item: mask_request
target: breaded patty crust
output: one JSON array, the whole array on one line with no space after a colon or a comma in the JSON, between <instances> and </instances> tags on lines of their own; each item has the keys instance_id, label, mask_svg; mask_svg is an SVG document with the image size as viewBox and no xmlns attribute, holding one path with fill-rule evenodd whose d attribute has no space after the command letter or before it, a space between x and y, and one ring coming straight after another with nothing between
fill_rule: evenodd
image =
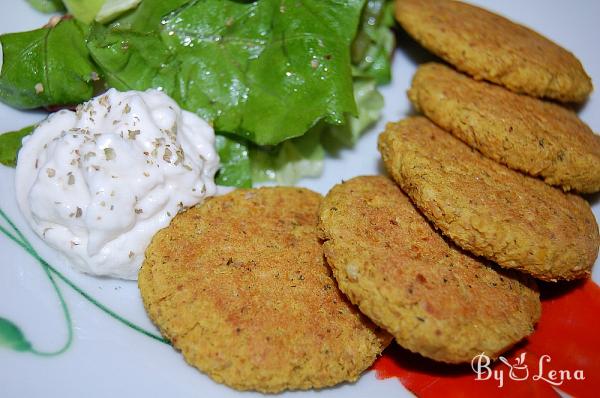
<instances>
[{"instance_id":1,"label":"breaded patty crust","mask_svg":"<svg viewBox=\"0 0 600 398\"><path fill-rule=\"evenodd\" d=\"M540 315L539 295L531 278L506 270L498 270L484 260L478 260L447 241L431 226L394 182L383 176L357 177L336 186L327 194L321 206L320 225L324 241L324 251L341 290L367 315L376 323L390 332L401 346L435 360L451 363L470 362L474 356L483 352L492 358L497 356L531 333Z\"/></svg>"},{"instance_id":2,"label":"breaded patty crust","mask_svg":"<svg viewBox=\"0 0 600 398\"><path fill-rule=\"evenodd\" d=\"M579 60L571 53L533 30L513 22L501 16L475 6L452 0L396 0L395 16L402 26L413 38L430 51L477 79L484 79L504 86L515 92L567 102L583 102L589 95L592 90L592 83Z\"/></svg>"},{"instance_id":3,"label":"breaded patty crust","mask_svg":"<svg viewBox=\"0 0 600 398\"><path fill-rule=\"evenodd\" d=\"M397 123L388 123L386 130L379 138L379 147L387 170L429 220L447 236L464 249L489 259L506 268L518 269L545 281L570 280L589 276L598 252L599 238L597 225L588 203L579 196L563 192L546 184L541 180L521 174L485 157L423 117L412 117Z\"/></svg>"},{"instance_id":4,"label":"breaded patty crust","mask_svg":"<svg viewBox=\"0 0 600 398\"><path fill-rule=\"evenodd\" d=\"M475 81L447 66L437 63L420 65L413 79L409 97L414 106L443 129L452 133L470 146L475 148L487 156L514 169L543 178L546 183L570 190L587 193L600 191L600 138L572 111L553 103L511 92L499 86L482 81Z\"/></svg>"},{"instance_id":5,"label":"breaded patty crust","mask_svg":"<svg viewBox=\"0 0 600 398\"><path fill-rule=\"evenodd\" d=\"M297 188L262 188L250 190L240 190L212 199L175 217L170 225L156 234L146 253L146 259L139 275L139 286L147 312L162 332L184 356L187 362L206 373L213 379L237 389L276 392L286 389L318 388L354 380L369 367L392 338L374 325L351 304L339 290L324 259L322 248L317 235L318 211L322 196L309 190Z\"/></svg>"}]
</instances>

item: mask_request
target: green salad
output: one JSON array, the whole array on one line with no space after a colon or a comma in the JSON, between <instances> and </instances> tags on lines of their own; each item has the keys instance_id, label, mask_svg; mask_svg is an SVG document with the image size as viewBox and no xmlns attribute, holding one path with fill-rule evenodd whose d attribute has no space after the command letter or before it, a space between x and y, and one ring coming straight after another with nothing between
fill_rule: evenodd
<instances>
[{"instance_id":1,"label":"green salad","mask_svg":"<svg viewBox=\"0 0 600 398\"><path fill-rule=\"evenodd\" d=\"M319 176L327 147L354 144L362 132L380 116L384 101L376 86L389 82L391 53L394 47L393 22L390 2L385 0L289 0L125 0L29 0L32 6L43 12L67 12L67 16L53 19L48 26L31 31L0 35L4 60L0 76L0 101L19 109L69 107L88 100L110 86L120 90L144 90L157 87L170 95L183 108L199 115L214 126L222 165L217 177L218 184L248 187L254 182L273 181L291 183L304 176ZM22 136L30 132L31 128L0 136L0 163L13 165Z\"/></svg>"}]
</instances>

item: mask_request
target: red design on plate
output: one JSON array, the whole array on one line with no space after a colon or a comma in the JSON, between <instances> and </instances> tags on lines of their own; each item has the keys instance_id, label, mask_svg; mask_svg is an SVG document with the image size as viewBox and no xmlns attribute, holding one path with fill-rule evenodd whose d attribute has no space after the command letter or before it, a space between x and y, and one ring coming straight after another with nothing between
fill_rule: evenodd
<instances>
[{"instance_id":1,"label":"red design on plate","mask_svg":"<svg viewBox=\"0 0 600 398\"><path fill-rule=\"evenodd\" d=\"M525 396L529 398L559 396L550 383L534 376L541 376L560 384L555 387L577 397L596 397L600 389L600 287L590 280L567 284L541 284L540 289L542 297L542 315L536 329L535 333L504 356L510 364L517 364L519 359L525 361L519 369L514 368L516 378L522 378L525 364L530 374L525 380L514 380L509 377L509 367L498 360L491 368L499 371L503 373L502 387L498 387L499 381L493 378L486 380L476 380L476 375L469 364L457 366L438 363L409 352L395 345L389 348L373 366L379 379L397 377L405 387L420 397L465 397L476 396L497 397L512 396L516 397ZM571 380L557 378L553 380L550 375L552 370L568 370L571 375ZM574 370L582 370L585 380L574 380ZM549 355L550 363L547 359L544 355ZM554 376L559 377L558 371Z\"/></svg>"}]
</instances>

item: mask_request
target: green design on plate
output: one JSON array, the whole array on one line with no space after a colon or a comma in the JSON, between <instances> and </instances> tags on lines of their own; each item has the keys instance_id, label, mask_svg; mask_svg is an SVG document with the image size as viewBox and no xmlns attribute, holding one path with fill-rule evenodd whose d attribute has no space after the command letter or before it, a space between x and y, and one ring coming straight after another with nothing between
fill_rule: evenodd
<instances>
[{"instance_id":1,"label":"green design on plate","mask_svg":"<svg viewBox=\"0 0 600 398\"><path fill-rule=\"evenodd\" d=\"M31 344L25 337L22 332L15 324L8 320L0 317L0 346L7 347L17 351L29 351L31 348Z\"/></svg>"},{"instance_id":2,"label":"green design on plate","mask_svg":"<svg viewBox=\"0 0 600 398\"><path fill-rule=\"evenodd\" d=\"M103 312L119 322L140 333L163 343L170 344L169 341L141 327L121 316L97 300L44 260L36 251L10 218L6 214L0 207L0 218L4 220L10 227L11 231L0 224L0 230L4 235L22 248L38 262L46 274L59 300L67 327L67 340L59 350L48 352L38 351L28 340L19 327L6 318L0 317L0 347L5 347L21 352L30 352L36 355L45 356L53 356L58 355L66 351L71 345L73 338L73 329L72 322L68 306L54 277L60 278L59 279Z\"/></svg>"}]
</instances>

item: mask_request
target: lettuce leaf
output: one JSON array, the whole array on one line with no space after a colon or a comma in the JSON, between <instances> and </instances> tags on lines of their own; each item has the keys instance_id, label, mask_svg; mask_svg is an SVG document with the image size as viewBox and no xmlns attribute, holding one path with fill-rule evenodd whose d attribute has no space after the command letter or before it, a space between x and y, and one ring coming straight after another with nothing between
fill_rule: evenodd
<instances>
[{"instance_id":1,"label":"lettuce leaf","mask_svg":"<svg viewBox=\"0 0 600 398\"><path fill-rule=\"evenodd\" d=\"M64 5L62 0L26 0L30 5L37 10L44 13L50 13L64 11L65 9Z\"/></svg>"},{"instance_id":2,"label":"lettuce leaf","mask_svg":"<svg viewBox=\"0 0 600 398\"><path fill-rule=\"evenodd\" d=\"M30 134L36 126L32 125L17 131L9 132L0 135L0 163L6 166L16 167L17 155L22 145L22 139Z\"/></svg>"},{"instance_id":3,"label":"lettuce leaf","mask_svg":"<svg viewBox=\"0 0 600 398\"><path fill-rule=\"evenodd\" d=\"M88 24L92 23L95 17L102 7L105 0L63 0L64 5L67 10L67 12L79 21Z\"/></svg>"},{"instance_id":4,"label":"lettuce leaf","mask_svg":"<svg viewBox=\"0 0 600 398\"><path fill-rule=\"evenodd\" d=\"M362 12L360 25L351 47L352 55L353 92L359 115L346 114L342 124L334 125L319 123L306 133L306 140L301 137L285 141L277 146L269 149L255 147L250 150L253 182L275 182L286 185L292 184L302 177L317 177L322 173L324 154L328 151L334 151L341 146L348 147L354 145L362 133L379 120L384 104L384 99L377 89L377 85L388 83L391 79L391 56L395 46L395 36L390 28L394 25L393 8L393 0L371 0L366 2Z\"/></svg>"},{"instance_id":5,"label":"lettuce leaf","mask_svg":"<svg viewBox=\"0 0 600 398\"><path fill-rule=\"evenodd\" d=\"M308 177L317 177L321 175L324 163L324 158L327 151L333 151L341 146L350 146L354 145L362 133L376 122L380 117L384 102L383 96L379 93L374 79L356 78L354 84L354 95L359 110L358 117L347 116L345 123L339 126L334 126L323 123L318 124L301 137L287 140L274 147L269 148L254 146L250 146L251 173L253 182L274 182L284 185L291 185L301 178Z\"/></svg>"},{"instance_id":6,"label":"lettuce leaf","mask_svg":"<svg viewBox=\"0 0 600 398\"><path fill-rule=\"evenodd\" d=\"M364 78L356 78L354 85L354 93L359 111L358 117L353 117L349 116L344 124L339 126L329 126L324 133L326 139L334 139L340 144L344 146L350 146L354 145L362 133L380 118L384 103L384 98L378 90L374 79Z\"/></svg>"},{"instance_id":7,"label":"lettuce leaf","mask_svg":"<svg viewBox=\"0 0 600 398\"><path fill-rule=\"evenodd\" d=\"M395 46L395 37L391 28L395 23L393 12L393 1L387 0L370 0L366 4L363 10L360 27L356 36L352 44L352 52L353 74L355 77L374 78L377 84L383 84L388 83L391 79L391 55Z\"/></svg>"},{"instance_id":8,"label":"lettuce leaf","mask_svg":"<svg viewBox=\"0 0 600 398\"><path fill-rule=\"evenodd\" d=\"M220 160L220 168L216 176L216 183L219 185L241 187L248 188L252 186L251 164L248 143L242 141L238 139L224 135L216 135L216 145Z\"/></svg>"},{"instance_id":9,"label":"lettuce leaf","mask_svg":"<svg viewBox=\"0 0 600 398\"><path fill-rule=\"evenodd\" d=\"M91 98L94 88L94 80L98 74L95 67L91 61L85 45L85 39L88 27L72 19L60 21L56 26L25 32L0 35L4 60L0 75L0 100L16 108L28 109L52 105L76 104Z\"/></svg>"},{"instance_id":10,"label":"lettuce leaf","mask_svg":"<svg viewBox=\"0 0 600 398\"><path fill-rule=\"evenodd\" d=\"M282 185L291 185L300 178L310 176L314 177L321 174L325 152L319 141L324 123L320 123L309 131L303 136L287 140L275 146L259 146L246 141L241 138L229 135L217 135L217 147L221 162L221 168L217 174L216 181L218 185L241 187L251 187L254 183L269 182L276 182Z\"/></svg>"},{"instance_id":11,"label":"lettuce leaf","mask_svg":"<svg viewBox=\"0 0 600 398\"><path fill-rule=\"evenodd\" d=\"M250 152L252 179L254 183L273 181L281 185L291 185L299 179L303 177L318 177L322 172L325 152L320 142L321 133L323 128L323 124L319 124L311 129L303 136L285 141L277 146L269 149L264 147L252 146Z\"/></svg>"},{"instance_id":12,"label":"lettuce leaf","mask_svg":"<svg viewBox=\"0 0 600 398\"><path fill-rule=\"evenodd\" d=\"M274 145L289 138L301 136L321 119L332 124L342 124L346 114L355 115L357 111L352 92L352 79L350 63L350 45L356 31L364 1L307 0L301 1L263 0L253 2L213 0L191 1L184 4L179 0L145 0L127 19L117 21L107 27L96 24L88 44L92 57L105 73L109 84L120 89L145 89L149 87L161 87L183 107L214 123L215 129L233 134L260 145ZM170 4L173 10L165 16L151 10L162 7L165 12Z\"/></svg>"}]
</instances>

